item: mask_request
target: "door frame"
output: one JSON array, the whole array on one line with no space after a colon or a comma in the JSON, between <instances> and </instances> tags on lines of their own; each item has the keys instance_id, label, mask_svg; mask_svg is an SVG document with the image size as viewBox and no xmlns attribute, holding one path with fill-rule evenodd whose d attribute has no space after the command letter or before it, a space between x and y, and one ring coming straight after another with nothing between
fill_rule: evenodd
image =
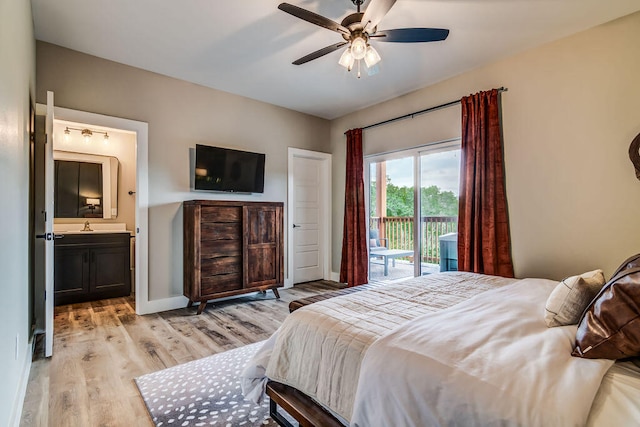
<instances>
[{"instance_id":1,"label":"door frame","mask_svg":"<svg viewBox=\"0 0 640 427\"><path fill-rule=\"evenodd\" d=\"M285 288L293 287L293 276L295 260L293 248L294 246L293 235L290 231L293 223L294 212L293 195L293 164L295 158L302 158L320 161L321 181L323 183L320 193L321 212L320 221L323 231L320 235L320 242L322 247L323 261L323 279L327 281L331 276L330 268L331 256L331 168L332 154L290 147L288 147L288 169L287 202L287 217L285 223L285 229L287 245L287 276L285 279Z\"/></svg>"},{"instance_id":2,"label":"door frame","mask_svg":"<svg viewBox=\"0 0 640 427\"><path fill-rule=\"evenodd\" d=\"M59 107L55 107L55 120L68 121L132 132L136 133L136 172L135 237L136 241L135 248L135 310L137 314L145 314L157 311L155 306L149 302L148 273L148 215L149 207L148 174L148 123L144 122Z\"/></svg>"}]
</instances>

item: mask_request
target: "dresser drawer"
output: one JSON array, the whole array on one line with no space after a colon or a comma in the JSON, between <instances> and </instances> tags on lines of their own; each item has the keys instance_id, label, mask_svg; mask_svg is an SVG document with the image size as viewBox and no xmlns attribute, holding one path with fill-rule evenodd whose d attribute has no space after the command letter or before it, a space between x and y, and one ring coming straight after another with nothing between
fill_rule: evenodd
<instances>
[{"instance_id":1,"label":"dresser drawer","mask_svg":"<svg viewBox=\"0 0 640 427\"><path fill-rule=\"evenodd\" d=\"M238 206L236 207L211 207L203 206L201 209L201 223L213 222L234 223L240 223L242 219L242 207Z\"/></svg>"},{"instance_id":2,"label":"dresser drawer","mask_svg":"<svg viewBox=\"0 0 640 427\"><path fill-rule=\"evenodd\" d=\"M229 274L223 274L202 278L200 291L202 296L212 295L220 293L242 289L242 278L240 273L233 273Z\"/></svg>"},{"instance_id":3,"label":"dresser drawer","mask_svg":"<svg viewBox=\"0 0 640 427\"><path fill-rule=\"evenodd\" d=\"M242 234L242 230L241 223L202 223L200 231L200 241L211 240L237 240Z\"/></svg>"},{"instance_id":4,"label":"dresser drawer","mask_svg":"<svg viewBox=\"0 0 640 427\"><path fill-rule=\"evenodd\" d=\"M200 249L202 259L229 256L242 256L242 240L203 240Z\"/></svg>"},{"instance_id":5,"label":"dresser drawer","mask_svg":"<svg viewBox=\"0 0 640 427\"><path fill-rule=\"evenodd\" d=\"M203 278L223 274L238 273L242 272L242 256L226 256L224 257L220 257L201 260L201 277Z\"/></svg>"}]
</instances>

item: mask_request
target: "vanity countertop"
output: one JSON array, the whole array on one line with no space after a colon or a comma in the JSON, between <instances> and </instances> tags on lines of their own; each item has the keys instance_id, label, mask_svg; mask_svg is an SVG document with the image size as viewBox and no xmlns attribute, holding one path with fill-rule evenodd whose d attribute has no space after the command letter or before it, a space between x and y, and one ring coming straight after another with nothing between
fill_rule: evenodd
<instances>
[{"instance_id":1,"label":"vanity countertop","mask_svg":"<svg viewBox=\"0 0 640 427\"><path fill-rule=\"evenodd\" d=\"M126 223L91 223L89 220L89 227L92 231L83 231L85 227L85 222L81 223L65 224L54 224L54 232L60 234L97 234L120 233L128 233L133 235L133 232L126 229Z\"/></svg>"},{"instance_id":2,"label":"vanity countertop","mask_svg":"<svg viewBox=\"0 0 640 427\"><path fill-rule=\"evenodd\" d=\"M133 234L133 232L128 230L101 230L81 231L75 230L56 230L55 233L64 234L111 234L124 233Z\"/></svg>"}]
</instances>

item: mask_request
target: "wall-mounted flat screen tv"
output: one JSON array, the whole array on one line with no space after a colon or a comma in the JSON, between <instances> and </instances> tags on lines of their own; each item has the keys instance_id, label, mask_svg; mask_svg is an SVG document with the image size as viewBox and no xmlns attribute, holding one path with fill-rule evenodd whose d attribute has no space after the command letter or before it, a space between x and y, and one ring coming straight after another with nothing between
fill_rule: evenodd
<instances>
[{"instance_id":1,"label":"wall-mounted flat screen tv","mask_svg":"<svg viewBox=\"0 0 640 427\"><path fill-rule=\"evenodd\" d=\"M264 176L265 154L201 145L197 144L195 152L195 170L194 189L199 190L251 193L264 193Z\"/></svg>"}]
</instances>

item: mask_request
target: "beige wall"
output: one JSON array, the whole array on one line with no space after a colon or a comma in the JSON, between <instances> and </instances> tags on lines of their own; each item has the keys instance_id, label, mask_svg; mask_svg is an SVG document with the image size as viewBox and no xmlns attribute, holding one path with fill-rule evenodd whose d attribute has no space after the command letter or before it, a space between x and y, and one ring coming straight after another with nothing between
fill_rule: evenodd
<instances>
[{"instance_id":1,"label":"beige wall","mask_svg":"<svg viewBox=\"0 0 640 427\"><path fill-rule=\"evenodd\" d=\"M20 414L28 364L30 360L29 348L31 313L29 286L30 275L29 267L29 103L35 94L35 47L30 4L29 0L0 0L0 83L0 198L2 205L0 212L0 323L0 365L2 369L0 384L0 426L17 425Z\"/></svg>"},{"instance_id":2,"label":"beige wall","mask_svg":"<svg viewBox=\"0 0 640 427\"><path fill-rule=\"evenodd\" d=\"M344 176L344 131L449 101L482 90L503 86L510 90L502 95L507 188L515 272L518 277L541 277L558 278L596 268L603 268L608 276L626 256L640 251L640 185L628 156L629 143L640 131L640 42L640 12L507 59L333 121L331 136L334 169L333 270L339 271L341 247ZM459 118L457 128L451 126L453 114L459 117L459 107L365 132L364 142L366 154L414 146L459 135Z\"/></svg>"},{"instance_id":3,"label":"beige wall","mask_svg":"<svg viewBox=\"0 0 640 427\"><path fill-rule=\"evenodd\" d=\"M149 126L149 294L151 300L182 295L182 221L181 202L190 199L235 199L263 201L286 201L287 169L287 146L326 152L329 138L329 123L325 120L278 107L101 59L45 43L37 42L37 100L43 102L47 89L55 92L56 105L63 107L146 122ZM220 195L212 193L190 191L189 152L197 143L266 153L265 193L261 195Z\"/></svg>"}]
</instances>

